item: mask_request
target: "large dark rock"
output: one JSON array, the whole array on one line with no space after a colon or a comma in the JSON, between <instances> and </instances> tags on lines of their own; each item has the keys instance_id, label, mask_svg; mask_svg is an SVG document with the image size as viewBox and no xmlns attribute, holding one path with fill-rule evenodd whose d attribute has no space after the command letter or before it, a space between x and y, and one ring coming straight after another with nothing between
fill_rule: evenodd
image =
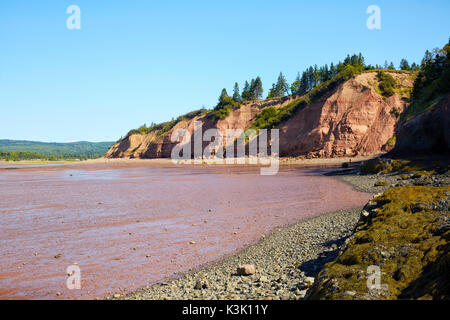
<instances>
[{"instance_id":1,"label":"large dark rock","mask_svg":"<svg viewBox=\"0 0 450 320\"><path fill-rule=\"evenodd\" d=\"M446 154L450 153L450 96L447 96L436 105L430 109L399 125L396 131L396 144L392 154L405 155L416 155L419 153L423 155L428 154Z\"/></svg>"}]
</instances>

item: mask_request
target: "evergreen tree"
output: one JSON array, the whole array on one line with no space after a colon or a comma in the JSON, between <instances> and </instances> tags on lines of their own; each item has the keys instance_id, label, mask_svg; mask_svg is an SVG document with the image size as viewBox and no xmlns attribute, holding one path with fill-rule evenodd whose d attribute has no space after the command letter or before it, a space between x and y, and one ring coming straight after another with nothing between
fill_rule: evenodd
<instances>
[{"instance_id":1,"label":"evergreen tree","mask_svg":"<svg viewBox=\"0 0 450 320\"><path fill-rule=\"evenodd\" d=\"M254 82L254 89L253 87L254 98L257 99L261 98L263 94L263 90L261 78L258 75Z\"/></svg>"},{"instance_id":2,"label":"evergreen tree","mask_svg":"<svg viewBox=\"0 0 450 320\"><path fill-rule=\"evenodd\" d=\"M223 88L219 97L219 102L217 106L215 107L220 107L234 103L232 97L229 96L226 89L224 87L224 90Z\"/></svg>"},{"instance_id":3,"label":"evergreen tree","mask_svg":"<svg viewBox=\"0 0 450 320\"><path fill-rule=\"evenodd\" d=\"M319 72L318 70L317 63L314 67L313 74L313 87L315 87L319 84L320 78Z\"/></svg>"},{"instance_id":4,"label":"evergreen tree","mask_svg":"<svg viewBox=\"0 0 450 320\"><path fill-rule=\"evenodd\" d=\"M312 66L311 65L307 71L308 81L308 91L312 90L314 87L314 70Z\"/></svg>"},{"instance_id":5,"label":"evergreen tree","mask_svg":"<svg viewBox=\"0 0 450 320\"><path fill-rule=\"evenodd\" d=\"M291 92L293 95L298 94L300 93L301 81L300 77L300 73L298 73L296 78L294 82L291 85Z\"/></svg>"},{"instance_id":6,"label":"evergreen tree","mask_svg":"<svg viewBox=\"0 0 450 320\"><path fill-rule=\"evenodd\" d=\"M400 70L404 70L408 71L411 70L411 69L407 60L405 59L401 59L400 64Z\"/></svg>"},{"instance_id":7,"label":"evergreen tree","mask_svg":"<svg viewBox=\"0 0 450 320\"><path fill-rule=\"evenodd\" d=\"M255 94L255 79L251 79L250 86L249 95L250 99L248 100L252 100L256 99Z\"/></svg>"},{"instance_id":8,"label":"evergreen tree","mask_svg":"<svg viewBox=\"0 0 450 320\"><path fill-rule=\"evenodd\" d=\"M362 54L360 53L359 52L358 59L358 66L363 67L365 64L365 60Z\"/></svg>"},{"instance_id":9,"label":"evergreen tree","mask_svg":"<svg viewBox=\"0 0 450 320\"><path fill-rule=\"evenodd\" d=\"M276 92L276 96L284 96L285 94L289 94L289 86L286 80L286 79L282 73L281 71L280 74L278 78L277 83L275 87Z\"/></svg>"},{"instance_id":10,"label":"evergreen tree","mask_svg":"<svg viewBox=\"0 0 450 320\"><path fill-rule=\"evenodd\" d=\"M272 85L272 87L269 91L267 98L268 99L273 98L277 96L276 93L276 86L274 82Z\"/></svg>"},{"instance_id":11,"label":"evergreen tree","mask_svg":"<svg viewBox=\"0 0 450 320\"><path fill-rule=\"evenodd\" d=\"M239 102L241 101L241 97L239 89L239 86L237 82L235 82L233 92L233 99L234 101Z\"/></svg>"},{"instance_id":12,"label":"evergreen tree","mask_svg":"<svg viewBox=\"0 0 450 320\"><path fill-rule=\"evenodd\" d=\"M250 86L248 82L249 81L245 81L245 84L242 93L242 100L247 101L248 101L252 100L252 95L250 90Z\"/></svg>"},{"instance_id":13,"label":"evergreen tree","mask_svg":"<svg viewBox=\"0 0 450 320\"><path fill-rule=\"evenodd\" d=\"M303 95L307 93L309 88L308 87L308 77L306 72L303 72L302 75L300 82L300 85L298 94Z\"/></svg>"},{"instance_id":14,"label":"evergreen tree","mask_svg":"<svg viewBox=\"0 0 450 320\"><path fill-rule=\"evenodd\" d=\"M336 76L337 75L337 71L336 68L333 63L331 63L330 68L330 78L332 78Z\"/></svg>"}]
</instances>

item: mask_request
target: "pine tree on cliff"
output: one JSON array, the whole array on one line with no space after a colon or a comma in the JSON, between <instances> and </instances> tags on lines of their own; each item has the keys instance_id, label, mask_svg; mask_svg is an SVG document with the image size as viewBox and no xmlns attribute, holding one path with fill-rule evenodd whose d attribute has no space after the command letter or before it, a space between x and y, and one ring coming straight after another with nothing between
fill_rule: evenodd
<instances>
[{"instance_id":1,"label":"pine tree on cliff","mask_svg":"<svg viewBox=\"0 0 450 320\"><path fill-rule=\"evenodd\" d=\"M411 69L407 60L405 59L401 59L400 64L400 70L404 70L407 71L411 70Z\"/></svg>"},{"instance_id":2,"label":"pine tree on cliff","mask_svg":"<svg viewBox=\"0 0 450 320\"><path fill-rule=\"evenodd\" d=\"M289 94L289 86L286 80L286 79L282 73L281 71L280 74L278 78L276 86L275 85L276 96L284 96L285 94Z\"/></svg>"},{"instance_id":3,"label":"pine tree on cliff","mask_svg":"<svg viewBox=\"0 0 450 320\"><path fill-rule=\"evenodd\" d=\"M261 78L258 75L257 78L255 80L253 90L254 98L257 99L261 98L263 94L263 90Z\"/></svg>"},{"instance_id":4,"label":"pine tree on cliff","mask_svg":"<svg viewBox=\"0 0 450 320\"><path fill-rule=\"evenodd\" d=\"M247 101L251 100L252 96L251 98L250 85L247 80L246 82L245 80L245 84L242 93L241 98L242 96L242 100Z\"/></svg>"},{"instance_id":5,"label":"pine tree on cliff","mask_svg":"<svg viewBox=\"0 0 450 320\"><path fill-rule=\"evenodd\" d=\"M312 90L314 87L314 70L312 66L311 65L307 71L307 75L308 79L307 84L308 82L308 91Z\"/></svg>"},{"instance_id":6,"label":"pine tree on cliff","mask_svg":"<svg viewBox=\"0 0 450 320\"><path fill-rule=\"evenodd\" d=\"M318 69L317 64L314 66L313 77L313 82L315 88L319 83L320 81L320 77Z\"/></svg>"},{"instance_id":7,"label":"pine tree on cliff","mask_svg":"<svg viewBox=\"0 0 450 320\"><path fill-rule=\"evenodd\" d=\"M300 85L298 94L303 95L307 93L308 91L308 77L306 72L303 72L302 75L300 82Z\"/></svg>"},{"instance_id":8,"label":"pine tree on cliff","mask_svg":"<svg viewBox=\"0 0 450 320\"><path fill-rule=\"evenodd\" d=\"M239 102L241 101L241 97L239 89L239 86L237 82L235 82L233 92L233 99L234 101Z\"/></svg>"},{"instance_id":9,"label":"pine tree on cliff","mask_svg":"<svg viewBox=\"0 0 450 320\"><path fill-rule=\"evenodd\" d=\"M291 92L293 95L298 94L300 93L300 89L301 83L300 73L298 72L295 80L291 85Z\"/></svg>"},{"instance_id":10,"label":"pine tree on cliff","mask_svg":"<svg viewBox=\"0 0 450 320\"><path fill-rule=\"evenodd\" d=\"M219 105L223 105L227 103L228 102L230 97L229 97L226 89L224 87L224 90L223 88L220 96L219 99Z\"/></svg>"},{"instance_id":11,"label":"pine tree on cliff","mask_svg":"<svg viewBox=\"0 0 450 320\"><path fill-rule=\"evenodd\" d=\"M332 78L336 76L337 74L337 70L334 64L332 62L330 65L330 78Z\"/></svg>"},{"instance_id":12,"label":"pine tree on cliff","mask_svg":"<svg viewBox=\"0 0 450 320\"><path fill-rule=\"evenodd\" d=\"M252 100L256 99L255 94L255 79L251 79L249 94L250 99L248 100Z\"/></svg>"},{"instance_id":13,"label":"pine tree on cliff","mask_svg":"<svg viewBox=\"0 0 450 320\"><path fill-rule=\"evenodd\" d=\"M358 66L360 67L364 67L365 63L365 60L362 54L363 53L359 53L358 58Z\"/></svg>"},{"instance_id":14,"label":"pine tree on cliff","mask_svg":"<svg viewBox=\"0 0 450 320\"><path fill-rule=\"evenodd\" d=\"M269 99L273 98L277 96L276 93L276 86L274 82L272 85L272 87L269 91L267 98L268 99Z\"/></svg>"}]
</instances>

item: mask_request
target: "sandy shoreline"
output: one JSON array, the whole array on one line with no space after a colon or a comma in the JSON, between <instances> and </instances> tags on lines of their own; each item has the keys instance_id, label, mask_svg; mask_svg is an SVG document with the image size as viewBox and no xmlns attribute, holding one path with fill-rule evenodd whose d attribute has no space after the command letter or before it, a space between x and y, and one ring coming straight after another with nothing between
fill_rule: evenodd
<instances>
[{"instance_id":1,"label":"sandy shoreline","mask_svg":"<svg viewBox=\"0 0 450 320\"><path fill-rule=\"evenodd\" d=\"M81 165L104 164L144 165L151 165L160 164L169 165L167 164L177 165L178 163L167 158L146 159L128 158L98 158L96 159L92 159L80 161L72 160L52 161L32 160L10 161L4 161L0 160L0 165L28 164L32 164L34 165L39 164L72 165ZM346 157L338 158L315 158L311 159L295 158L279 158L280 162L280 165L289 165L293 164L304 165L335 165L350 162L356 162L363 161L377 157L379 155L373 155L369 156ZM238 164L227 165L229 164L194 164L196 165L219 166L242 166ZM250 164L246 163L245 166L261 166L261 164ZM183 164L187 166L192 164Z\"/></svg>"}]
</instances>

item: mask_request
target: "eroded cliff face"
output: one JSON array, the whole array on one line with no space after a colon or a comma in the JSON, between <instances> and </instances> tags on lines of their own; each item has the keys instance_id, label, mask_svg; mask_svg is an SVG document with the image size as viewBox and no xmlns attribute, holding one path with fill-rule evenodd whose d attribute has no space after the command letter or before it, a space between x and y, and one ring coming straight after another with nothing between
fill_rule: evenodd
<instances>
[{"instance_id":1,"label":"eroded cliff face","mask_svg":"<svg viewBox=\"0 0 450 320\"><path fill-rule=\"evenodd\" d=\"M392 147L388 142L393 136L399 113L403 112L408 105L407 98L407 90L413 86L413 81L410 75L401 73L391 73L399 85L394 95L388 98L382 97L377 91L378 81L376 71L359 75L342 84L334 91L323 97L318 101L301 110L286 122L280 126L280 155L285 156L298 156L305 155L315 157L333 157L366 155L388 151Z\"/></svg>"},{"instance_id":2,"label":"eroded cliff face","mask_svg":"<svg viewBox=\"0 0 450 320\"><path fill-rule=\"evenodd\" d=\"M334 157L364 155L389 151L391 147L389 141L393 136L398 117L407 106L407 99L408 90L413 86L413 79L410 74L402 73L389 73L397 80L398 86L394 95L388 98L381 96L377 91L378 81L376 71L358 75L340 85L332 91L327 93L318 100L299 111L289 119L278 126L280 130L280 156L289 156ZM215 120L207 115L197 116L188 120L183 120L178 123L170 130L163 134L157 131L146 134L133 134L112 146L105 157L158 158L166 158L171 156L172 148L179 142L171 142L170 138L174 130L181 128L187 130L192 136L195 121L202 121L204 131L210 128L217 128L224 137L226 129L246 129L250 127L260 112L265 108L272 107L281 108L299 97L284 97L245 104L234 110L223 120ZM224 144L229 144L225 139ZM205 142L204 147L209 144Z\"/></svg>"},{"instance_id":3,"label":"eroded cliff face","mask_svg":"<svg viewBox=\"0 0 450 320\"><path fill-rule=\"evenodd\" d=\"M203 132L212 128L217 128L223 136L225 147L228 143L226 136L226 129L246 129L250 127L259 112L265 108L272 106L279 107L283 107L292 101L294 97L284 97L282 98L277 98L261 101L257 101L250 103L241 105L238 109L231 110L228 116L222 120L215 120L207 115L197 116L188 120L183 120L178 123L170 130L164 134L157 131L146 134L134 134L127 137L118 143L114 144L106 154L107 158L129 157L132 158L167 158L171 157L172 148L179 142L172 142L171 137L173 132L178 129L184 129L188 131L191 136L191 140L193 140L194 124L195 121L201 121ZM207 142L203 142L203 148L210 144ZM191 149L193 154L193 146Z\"/></svg>"}]
</instances>

